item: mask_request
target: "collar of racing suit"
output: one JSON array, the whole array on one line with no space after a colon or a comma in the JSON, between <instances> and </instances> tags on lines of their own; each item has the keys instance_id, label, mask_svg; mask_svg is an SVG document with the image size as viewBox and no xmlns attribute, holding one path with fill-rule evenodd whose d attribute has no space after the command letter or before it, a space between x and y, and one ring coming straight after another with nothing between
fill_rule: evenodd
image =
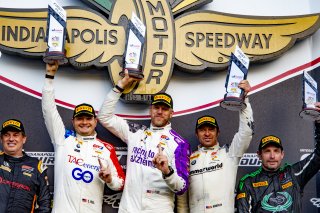
<instances>
[{"instance_id":1,"label":"collar of racing suit","mask_svg":"<svg viewBox=\"0 0 320 213\"><path fill-rule=\"evenodd\" d=\"M269 171L265 170L261 165L261 173L269 177L271 177L279 173L281 170L280 168L275 171Z\"/></svg>"},{"instance_id":2,"label":"collar of racing suit","mask_svg":"<svg viewBox=\"0 0 320 213\"><path fill-rule=\"evenodd\" d=\"M150 126L150 130L153 131L169 130L171 129L171 123L169 122L166 126L162 127L154 127L151 123Z\"/></svg>"},{"instance_id":3,"label":"collar of racing suit","mask_svg":"<svg viewBox=\"0 0 320 213\"><path fill-rule=\"evenodd\" d=\"M200 151L205 151L203 152L209 151L216 150L220 148L219 143L217 143L217 144L211 147L204 147L200 145L198 147L199 152Z\"/></svg>"},{"instance_id":4,"label":"collar of racing suit","mask_svg":"<svg viewBox=\"0 0 320 213\"><path fill-rule=\"evenodd\" d=\"M78 134L77 133L76 137L78 141L87 142L94 141L96 139L97 133L95 132L96 133L92 136L82 136Z\"/></svg>"},{"instance_id":5,"label":"collar of racing suit","mask_svg":"<svg viewBox=\"0 0 320 213\"><path fill-rule=\"evenodd\" d=\"M27 156L23 151L23 155L22 157L18 157L18 158L8 155L4 153L4 157L5 161L7 161L11 163L19 163L23 161L27 158Z\"/></svg>"}]
</instances>

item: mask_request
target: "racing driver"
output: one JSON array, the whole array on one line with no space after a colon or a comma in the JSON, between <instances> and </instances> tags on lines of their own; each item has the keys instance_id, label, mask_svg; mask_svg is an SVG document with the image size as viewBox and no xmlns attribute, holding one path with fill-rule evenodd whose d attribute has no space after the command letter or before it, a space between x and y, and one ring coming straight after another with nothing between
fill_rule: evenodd
<instances>
[{"instance_id":1,"label":"racing driver","mask_svg":"<svg viewBox=\"0 0 320 213\"><path fill-rule=\"evenodd\" d=\"M189 178L190 184L188 192L189 193L182 196L178 200L178 205L182 207L180 212L189 212L188 207L184 205L188 195L190 212L193 213L207 212L222 213L234 213L234 194L238 165L240 159L249 146L252 139L253 131L253 119L252 110L247 95L251 88L247 80L242 80L238 87L244 89L246 99L245 97L246 108L240 111L239 116L239 131L235 134L230 147L228 144L221 146L217 139L220 133L219 126L215 117L207 115L198 118L196 124L196 135L200 143L198 150L192 153L190 157L190 173Z\"/></svg>"},{"instance_id":2,"label":"racing driver","mask_svg":"<svg viewBox=\"0 0 320 213\"><path fill-rule=\"evenodd\" d=\"M149 127L144 126L132 123L114 114L116 104L118 101L122 92L136 79L129 77L127 69L125 71L125 77L119 80L117 84L108 94L104 102L98 115L99 122L128 145L127 167L126 180L124 189L120 203L119 212L144 213L153 213L158 212L169 213L173 213L175 194L179 195L184 193L187 189L188 185L189 143L171 128L170 120L173 114L173 104L172 97L165 93L159 93L153 96L150 108L151 123Z\"/></svg>"},{"instance_id":3,"label":"racing driver","mask_svg":"<svg viewBox=\"0 0 320 213\"><path fill-rule=\"evenodd\" d=\"M59 213L63 212L70 213L93 213L102 212L104 188L105 183L111 190L120 190L123 188L125 176L123 171L119 163L113 146L106 142L99 140L95 131L97 121L94 109L90 104L81 104L75 107L72 122L75 131L66 130L63 122L57 110L54 97L53 80L59 64L55 61L55 64L47 64L45 84L43 88L42 107L45 123L54 146L55 152L54 181L54 196L53 213Z\"/></svg>"},{"instance_id":4,"label":"racing driver","mask_svg":"<svg viewBox=\"0 0 320 213\"><path fill-rule=\"evenodd\" d=\"M260 141L258 152L257 151L259 157L262 162L262 166L258 170L246 175L240 180L237 192L236 202L237 212L243 213L252 212L266 213L269 212L293 212L298 213L302 212L302 198L304 187L309 181L320 169L320 123L315 123L315 135L316 143L314 152L309 155L304 159L292 165L285 164L282 168L281 163L284 157L284 153L282 143L279 137L272 135L265 136ZM317 110L320 110L320 103L316 103Z\"/></svg>"},{"instance_id":5,"label":"racing driver","mask_svg":"<svg viewBox=\"0 0 320 213\"><path fill-rule=\"evenodd\" d=\"M36 158L28 156L23 150L23 147L26 142L27 138L22 122L16 119L9 119L2 124L1 135L1 143L4 151L0 153L0 213L18 213L33 212L38 205L36 212L41 213L47 213L51 212L50 203L50 197L48 185L46 179L46 167Z\"/></svg>"}]
</instances>

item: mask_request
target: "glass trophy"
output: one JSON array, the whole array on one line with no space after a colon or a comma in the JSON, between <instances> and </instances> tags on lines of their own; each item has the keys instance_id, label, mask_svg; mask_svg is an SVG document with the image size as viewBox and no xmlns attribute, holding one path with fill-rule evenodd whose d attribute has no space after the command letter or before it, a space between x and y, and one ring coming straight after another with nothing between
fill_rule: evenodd
<instances>
[{"instance_id":1,"label":"glass trophy","mask_svg":"<svg viewBox=\"0 0 320 213\"><path fill-rule=\"evenodd\" d=\"M53 0L49 2L48 9L47 24L46 39L48 47L42 60L46 63L51 64L55 61L58 61L59 65L65 64L69 62L68 61L66 57L65 45L66 31L66 11L59 5Z\"/></svg>"},{"instance_id":2,"label":"glass trophy","mask_svg":"<svg viewBox=\"0 0 320 213\"><path fill-rule=\"evenodd\" d=\"M249 65L249 59L241 50L237 45L236 48L235 53L231 53L230 61L229 63L228 72L225 85L226 90L226 94L224 96L224 100L220 102L220 106L228 110L235 111L239 111L245 108L246 108L246 104L244 103L245 93L244 95L244 90L239 88L238 86L241 81L246 79L247 77Z\"/></svg>"},{"instance_id":3,"label":"glass trophy","mask_svg":"<svg viewBox=\"0 0 320 213\"><path fill-rule=\"evenodd\" d=\"M145 41L145 34L146 28L145 26L137 16L133 13L132 12L132 17L128 24L127 31L127 39L125 51L125 55L123 68L128 70L129 74L129 76L140 79L144 78L144 76L142 66L142 53ZM122 76L124 76L124 70L119 73Z\"/></svg>"},{"instance_id":4,"label":"glass trophy","mask_svg":"<svg viewBox=\"0 0 320 213\"><path fill-rule=\"evenodd\" d=\"M303 105L302 110L299 115L304 119L313 121L318 120L320 120L320 111L315 108L315 103L319 101L317 99L318 95L317 86L317 82L305 71L303 75L303 93L302 97L303 101Z\"/></svg>"}]
</instances>

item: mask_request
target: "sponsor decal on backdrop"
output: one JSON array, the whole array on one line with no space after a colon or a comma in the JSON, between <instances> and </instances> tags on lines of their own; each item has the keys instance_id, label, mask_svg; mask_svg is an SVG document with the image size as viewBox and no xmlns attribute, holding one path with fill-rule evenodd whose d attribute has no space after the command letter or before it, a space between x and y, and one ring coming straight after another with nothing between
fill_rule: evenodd
<instances>
[{"instance_id":1,"label":"sponsor decal on backdrop","mask_svg":"<svg viewBox=\"0 0 320 213\"><path fill-rule=\"evenodd\" d=\"M103 202L113 207L114 208L119 208L120 201L122 193L115 193L117 194L108 195L104 195L103 198Z\"/></svg>"},{"instance_id":2,"label":"sponsor decal on backdrop","mask_svg":"<svg viewBox=\"0 0 320 213\"><path fill-rule=\"evenodd\" d=\"M261 162L256 153L245 153L241 159L240 158L239 166L248 167L255 166L257 167L261 166Z\"/></svg>"},{"instance_id":3,"label":"sponsor decal on backdrop","mask_svg":"<svg viewBox=\"0 0 320 213\"><path fill-rule=\"evenodd\" d=\"M311 198L310 201L312 204L318 208L320 208L320 198Z\"/></svg>"},{"instance_id":4,"label":"sponsor decal on backdrop","mask_svg":"<svg viewBox=\"0 0 320 213\"><path fill-rule=\"evenodd\" d=\"M213 70L227 69L231 54L237 45L249 56L251 62L262 62L275 59L284 53L299 40L308 37L317 31L320 25L320 14L279 17L266 17L238 15L199 10L190 11L191 7L195 7L211 1L195 0L191 2L181 1L176 1L172 4L166 0L150 1L138 1L117 0L109 7L96 1L83 1L92 4L95 10L84 7L65 7L67 14L67 21L66 56L73 67L84 69L93 66L101 68L107 66L112 82L117 82L120 78L119 74L122 70L123 58L126 43L125 30L132 12L136 13L147 28L146 43L143 53L143 61L142 65L145 78L141 82L134 84L124 92L123 99L133 102L149 102L152 94L165 91L167 87L175 65L190 73L199 73L206 69ZM46 23L47 9L12 9L0 8L0 49L8 53L17 53L24 56L42 57L47 47L45 40L46 34Z\"/></svg>"},{"instance_id":5,"label":"sponsor decal on backdrop","mask_svg":"<svg viewBox=\"0 0 320 213\"><path fill-rule=\"evenodd\" d=\"M46 166L53 166L54 164L54 152L26 152L29 156L39 158L37 159L42 160L43 165ZM85 165L85 167L90 168L93 166L86 164L80 160L82 159L77 159L73 156L69 156L69 161L70 163L74 163L81 166ZM119 163L122 158L127 156L127 152L125 151L116 151L116 154L118 158L119 161ZM116 150L125 150L128 148L126 147L115 147ZM123 165L121 166L125 169L126 168L125 165ZM95 167L94 167L95 170L99 169Z\"/></svg>"}]
</instances>

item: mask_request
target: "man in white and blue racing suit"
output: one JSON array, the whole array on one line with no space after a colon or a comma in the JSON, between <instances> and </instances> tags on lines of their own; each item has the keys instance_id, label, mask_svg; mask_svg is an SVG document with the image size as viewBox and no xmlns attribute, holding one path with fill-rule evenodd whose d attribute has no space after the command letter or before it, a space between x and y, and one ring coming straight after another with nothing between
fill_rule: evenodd
<instances>
[{"instance_id":1,"label":"man in white and blue racing suit","mask_svg":"<svg viewBox=\"0 0 320 213\"><path fill-rule=\"evenodd\" d=\"M168 213L173 212L175 195L183 194L187 189L188 185L189 143L180 136L171 127L170 119L173 113L173 104L171 96L165 93L159 93L153 96L150 108L151 123L149 127L144 126L132 123L114 114L116 104L125 88L134 80L126 71L123 79L119 80L118 84L109 92L104 102L98 115L99 122L128 145L126 180L119 208L120 213L126 212L137 213L150 213L161 212Z\"/></svg>"},{"instance_id":2,"label":"man in white and blue racing suit","mask_svg":"<svg viewBox=\"0 0 320 213\"><path fill-rule=\"evenodd\" d=\"M188 193L178 199L179 212L185 212L198 213L202 212L225 213L234 213L234 195L236 180L238 165L240 159L249 146L252 139L253 131L253 116L251 106L247 96L245 99L246 108L240 111L239 116L239 131L235 134L230 147L228 144L220 146L218 139L220 131L217 121L213 116L207 115L199 117L196 123L196 135L200 143L198 150L192 153L190 157L190 173L189 178L190 184ZM247 80L242 80L238 87L244 89L245 95L249 92L251 88ZM184 204L188 203L184 200L189 200L189 206Z\"/></svg>"},{"instance_id":3,"label":"man in white and blue racing suit","mask_svg":"<svg viewBox=\"0 0 320 213\"><path fill-rule=\"evenodd\" d=\"M81 104L75 107L72 121L75 131L66 130L63 122L57 110L55 102L53 84L53 79L58 68L56 61L54 64L47 64L47 70L45 84L43 88L42 107L45 123L55 149L54 184L54 197L53 212L56 213L93 213L102 212L103 196L105 183L111 190L122 190L124 183L125 175L119 163L113 146L112 145L97 138L95 130L97 123L95 112L92 106L88 104Z\"/></svg>"}]
</instances>

